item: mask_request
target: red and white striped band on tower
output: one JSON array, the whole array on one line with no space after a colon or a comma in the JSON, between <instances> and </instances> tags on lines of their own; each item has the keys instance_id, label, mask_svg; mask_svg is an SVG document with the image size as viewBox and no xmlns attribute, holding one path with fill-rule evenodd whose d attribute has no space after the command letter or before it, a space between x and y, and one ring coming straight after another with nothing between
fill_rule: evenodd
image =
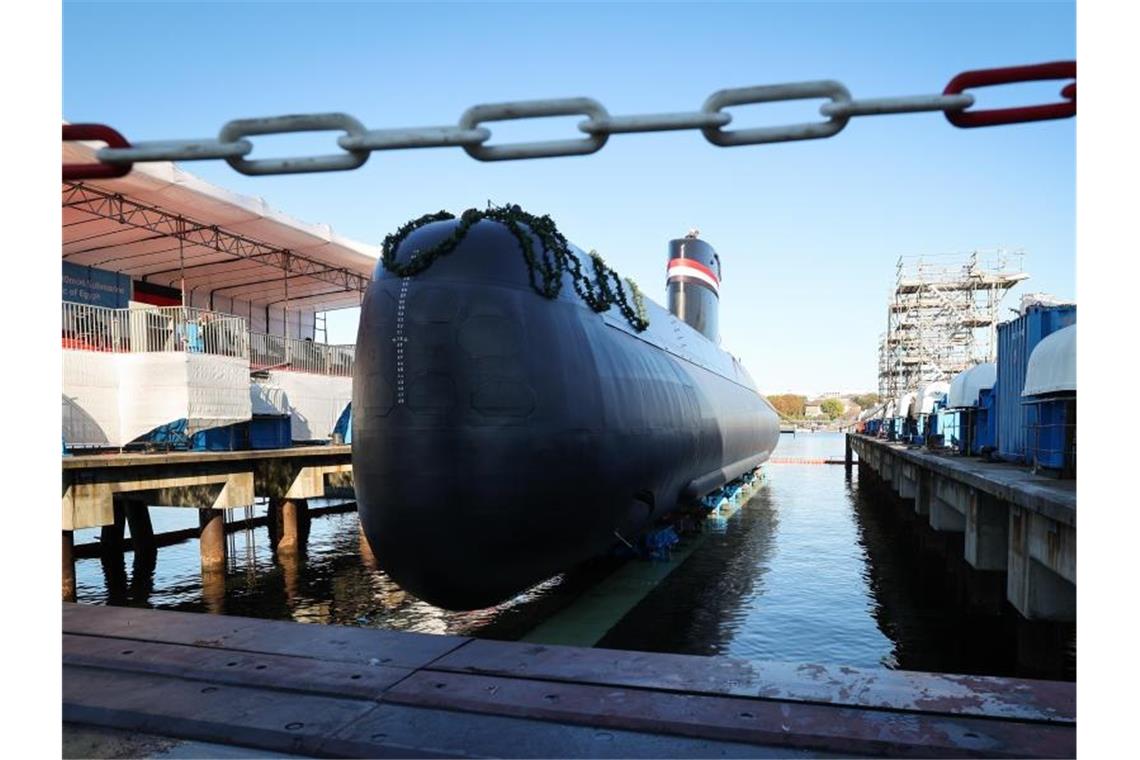
<instances>
[{"instance_id":1,"label":"red and white striped band on tower","mask_svg":"<svg viewBox=\"0 0 1140 760\"><path fill-rule=\"evenodd\" d=\"M667 281L683 278L690 278L698 281L708 286L719 296L719 279L714 271L705 265L693 259L675 258L668 261L667 274Z\"/></svg>"}]
</instances>

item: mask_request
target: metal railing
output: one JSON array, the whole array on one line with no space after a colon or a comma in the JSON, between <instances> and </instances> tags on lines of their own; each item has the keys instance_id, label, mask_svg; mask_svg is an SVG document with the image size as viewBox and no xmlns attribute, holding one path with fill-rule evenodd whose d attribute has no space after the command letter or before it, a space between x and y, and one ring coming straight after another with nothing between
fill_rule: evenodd
<instances>
[{"instance_id":1,"label":"metal railing","mask_svg":"<svg viewBox=\"0 0 1140 760\"><path fill-rule=\"evenodd\" d=\"M1077 432L1075 399L1049 398L1033 402L1037 409L1035 419L1029 423L1026 451L1026 457L1035 472L1045 470L1058 474L1064 478L1074 478L1076 470L1076 444Z\"/></svg>"},{"instance_id":2,"label":"metal railing","mask_svg":"<svg viewBox=\"0 0 1140 760\"><path fill-rule=\"evenodd\" d=\"M246 320L241 317L190 307L157 307L126 309L130 327L130 351L135 352L150 352L177 351L243 358L249 358L249 333Z\"/></svg>"},{"instance_id":3,"label":"metal railing","mask_svg":"<svg viewBox=\"0 0 1140 760\"><path fill-rule=\"evenodd\" d=\"M302 339L287 339L281 336L250 333L250 354L251 368L256 370L279 369L334 376L351 376L353 370L355 345L328 345Z\"/></svg>"},{"instance_id":4,"label":"metal railing","mask_svg":"<svg viewBox=\"0 0 1140 760\"><path fill-rule=\"evenodd\" d=\"M252 370L280 369L332 376L351 376L353 372L355 345L331 345L300 339L250 332L246 318L192 307L157 307L118 309L67 302L63 302L62 337L64 348L110 352L182 352L248 358Z\"/></svg>"},{"instance_id":5,"label":"metal railing","mask_svg":"<svg viewBox=\"0 0 1140 760\"><path fill-rule=\"evenodd\" d=\"M62 303L62 342L63 348L105 352L130 352L130 333L126 310L66 302Z\"/></svg>"}]
</instances>

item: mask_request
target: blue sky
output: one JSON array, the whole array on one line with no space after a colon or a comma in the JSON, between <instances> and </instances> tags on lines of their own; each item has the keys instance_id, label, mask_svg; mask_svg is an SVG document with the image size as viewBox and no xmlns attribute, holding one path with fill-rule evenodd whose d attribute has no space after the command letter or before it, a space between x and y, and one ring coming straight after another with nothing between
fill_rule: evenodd
<instances>
[{"instance_id":1,"label":"blue sky","mask_svg":"<svg viewBox=\"0 0 1140 760\"><path fill-rule=\"evenodd\" d=\"M721 316L723 345L743 359L764 392L875 389L878 338L886 323L886 300L898 256L1020 246L1031 279L1023 289L1075 298L1075 120L982 129L956 130L939 113L853 119L835 138L794 143L718 149L696 132L615 136L594 156L482 164L456 148L378 153L354 172L262 178L239 175L222 162L187 163L186 168L219 185L257 196L305 221L330 223L339 233L374 244L405 221L429 211L511 202L554 217L567 237L638 281L649 296L663 302L666 241L698 226L724 261ZM607 4L118 4L69 2L64 4L64 119L109 123L134 141L213 136L229 118L345 110L372 128L454 124L465 108L478 102L587 95L615 114L695 110L717 88L837 78L858 98L937 92L960 70L1075 58L1075 13L1073 3ZM818 101L735 108L733 128L818 119ZM575 136L576 117L491 125L494 142ZM1060 82L976 90L980 106L1055 101ZM330 151L334 134L256 138L254 156ZM332 320L332 341L355 336L353 313ZM108 36L130 43L106 46Z\"/></svg>"}]
</instances>

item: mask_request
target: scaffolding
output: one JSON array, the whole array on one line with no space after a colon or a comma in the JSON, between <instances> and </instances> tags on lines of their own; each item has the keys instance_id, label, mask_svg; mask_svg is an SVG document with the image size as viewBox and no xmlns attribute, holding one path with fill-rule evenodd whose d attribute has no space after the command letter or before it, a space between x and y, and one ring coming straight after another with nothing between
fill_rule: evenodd
<instances>
[{"instance_id":1,"label":"scaffolding","mask_svg":"<svg viewBox=\"0 0 1140 760\"><path fill-rule=\"evenodd\" d=\"M879 394L884 399L896 398L902 394L918 390L925 383L941 380L948 381L961 372L979 363L994 360L996 349L996 330L1001 302L1011 288L1029 277L1022 270L1023 250L996 249L962 254L900 257L896 269L895 287L888 301L887 332L879 337Z\"/></svg>"}]
</instances>

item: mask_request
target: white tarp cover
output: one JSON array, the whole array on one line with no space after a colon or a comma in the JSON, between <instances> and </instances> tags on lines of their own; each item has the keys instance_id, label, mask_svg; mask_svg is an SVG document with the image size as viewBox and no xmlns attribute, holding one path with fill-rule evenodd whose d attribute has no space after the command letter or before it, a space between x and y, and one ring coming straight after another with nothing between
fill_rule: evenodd
<instances>
[{"instance_id":1,"label":"white tarp cover","mask_svg":"<svg viewBox=\"0 0 1140 760\"><path fill-rule=\"evenodd\" d=\"M289 415L291 411L287 395L283 389L263 382L253 382L250 386L251 411L253 415L268 416L282 416Z\"/></svg>"},{"instance_id":2,"label":"white tarp cover","mask_svg":"<svg viewBox=\"0 0 1140 760\"><path fill-rule=\"evenodd\" d=\"M118 445L123 445L159 426L187 417L188 399L186 353L149 353L119 354L119 400L121 436Z\"/></svg>"},{"instance_id":3,"label":"white tarp cover","mask_svg":"<svg viewBox=\"0 0 1140 760\"><path fill-rule=\"evenodd\" d=\"M1064 392L1076 392L1076 325L1070 325L1047 336L1036 345L1028 361L1023 396L1031 396Z\"/></svg>"},{"instance_id":4,"label":"white tarp cover","mask_svg":"<svg viewBox=\"0 0 1140 760\"><path fill-rule=\"evenodd\" d=\"M901 394L895 401L895 407L894 416L910 416L913 403L917 394L913 392Z\"/></svg>"},{"instance_id":5,"label":"white tarp cover","mask_svg":"<svg viewBox=\"0 0 1140 760\"><path fill-rule=\"evenodd\" d=\"M62 435L64 442L72 446L116 447L120 445L118 354L87 351L63 350Z\"/></svg>"},{"instance_id":6,"label":"white tarp cover","mask_svg":"<svg viewBox=\"0 0 1140 760\"><path fill-rule=\"evenodd\" d=\"M186 364L187 407L185 416L188 420L187 432L191 435L201 430L251 420L251 401L249 393L250 380L248 359L204 354L185 354Z\"/></svg>"},{"instance_id":7,"label":"white tarp cover","mask_svg":"<svg viewBox=\"0 0 1140 760\"><path fill-rule=\"evenodd\" d=\"M996 381L997 368L995 363L982 363L960 373L951 381L947 402L948 409L976 407L978 403L978 398L980 390L993 388Z\"/></svg>"},{"instance_id":8,"label":"white tarp cover","mask_svg":"<svg viewBox=\"0 0 1140 760\"><path fill-rule=\"evenodd\" d=\"M1023 294L1020 299L1019 310L1020 314L1024 315L1027 311L1029 307L1034 305L1049 306L1068 305L1072 303L1071 301L1066 301L1050 294L1044 293L1036 292Z\"/></svg>"},{"instance_id":9,"label":"white tarp cover","mask_svg":"<svg viewBox=\"0 0 1140 760\"><path fill-rule=\"evenodd\" d=\"M291 412L292 441L329 441L338 418L352 399L352 378L328 376L292 371L270 371L268 379L269 383L282 389L287 396Z\"/></svg>"},{"instance_id":10,"label":"white tarp cover","mask_svg":"<svg viewBox=\"0 0 1140 760\"><path fill-rule=\"evenodd\" d=\"M103 192L121 194L126 200L159 208L164 212L310 258L327 265L371 278L379 253L379 247L350 240L333 232L327 224L308 224L270 207L262 198L243 195L209 183L170 162L137 163L126 177L102 180L84 180L83 184ZM177 288L181 282L179 246L169 238L118 220L94 215L80 207L63 207L63 254L70 263L130 274L135 279L149 275L152 282ZM185 270L186 291L194 298L224 285L220 298L258 305L279 304L285 300L283 273L271 263L242 259L188 239L181 255L195 266ZM292 309L328 310L359 305L360 295L354 291L337 291L335 283L296 273L289 278L288 293ZM95 143L67 142L63 144L63 162L91 162ZM70 186L62 186L66 198Z\"/></svg>"},{"instance_id":11,"label":"white tarp cover","mask_svg":"<svg viewBox=\"0 0 1140 760\"><path fill-rule=\"evenodd\" d=\"M935 402L946 396L949 390L949 384L944 381L933 381L920 387L919 391L913 400L909 416L928 415L933 412Z\"/></svg>"},{"instance_id":12,"label":"white tarp cover","mask_svg":"<svg viewBox=\"0 0 1140 760\"><path fill-rule=\"evenodd\" d=\"M67 445L120 447L161 425L187 419L187 436L205 429L250 420L249 374L247 359L177 352L118 353L64 350L63 422L62 433Z\"/></svg>"}]
</instances>

